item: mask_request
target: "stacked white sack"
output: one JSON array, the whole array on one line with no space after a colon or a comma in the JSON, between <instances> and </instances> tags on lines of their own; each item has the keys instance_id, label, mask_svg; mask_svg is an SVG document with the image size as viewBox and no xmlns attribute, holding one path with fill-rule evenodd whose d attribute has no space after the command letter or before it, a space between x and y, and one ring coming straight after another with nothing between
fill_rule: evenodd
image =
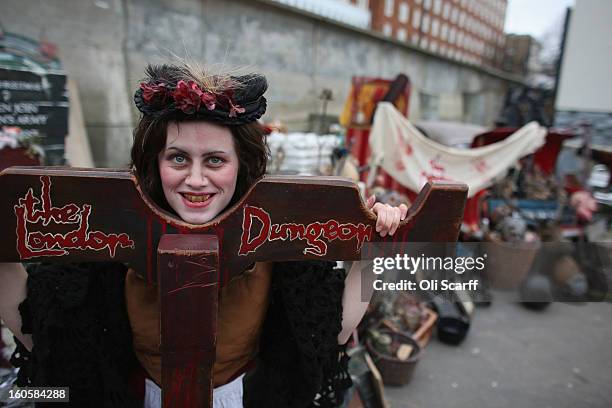
<instances>
[{"instance_id":1,"label":"stacked white sack","mask_svg":"<svg viewBox=\"0 0 612 408\"><path fill-rule=\"evenodd\" d=\"M270 172L278 171L287 172L296 172L300 174L314 175L319 174L330 174L331 170L331 155L334 148L340 145L340 138L334 135L319 136L313 133L300 133L298 132L286 134L275 132L268 136L268 143L270 147L272 160L269 164L270 168Z\"/></svg>"}]
</instances>

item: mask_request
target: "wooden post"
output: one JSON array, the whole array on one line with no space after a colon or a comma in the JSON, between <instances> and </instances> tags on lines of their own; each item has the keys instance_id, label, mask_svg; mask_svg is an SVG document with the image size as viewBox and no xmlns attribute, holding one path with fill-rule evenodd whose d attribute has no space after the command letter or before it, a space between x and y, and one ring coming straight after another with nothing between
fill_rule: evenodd
<instances>
[{"instance_id":1,"label":"wooden post","mask_svg":"<svg viewBox=\"0 0 612 408\"><path fill-rule=\"evenodd\" d=\"M212 369L215 359L218 298L219 251L217 237L212 235L184 235L168 234L161 237L158 249L158 289L160 304L162 371L162 398L164 407L210 407L213 387Z\"/></svg>"}]
</instances>

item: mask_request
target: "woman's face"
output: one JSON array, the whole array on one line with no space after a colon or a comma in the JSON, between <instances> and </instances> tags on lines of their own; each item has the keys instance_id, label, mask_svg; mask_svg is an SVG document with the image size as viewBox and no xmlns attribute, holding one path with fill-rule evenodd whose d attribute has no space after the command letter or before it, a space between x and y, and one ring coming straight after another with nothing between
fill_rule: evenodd
<instances>
[{"instance_id":1,"label":"woman's face","mask_svg":"<svg viewBox=\"0 0 612 408\"><path fill-rule=\"evenodd\" d=\"M184 221L194 224L203 224L215 218L229 203L235 190L239 166L238 158L234 145L233 136L228 128L207 122L172 122L168 124L165 146L160 153L158 159L160 176L164 194L168 203Z\"/></svg>"}]
</instances>

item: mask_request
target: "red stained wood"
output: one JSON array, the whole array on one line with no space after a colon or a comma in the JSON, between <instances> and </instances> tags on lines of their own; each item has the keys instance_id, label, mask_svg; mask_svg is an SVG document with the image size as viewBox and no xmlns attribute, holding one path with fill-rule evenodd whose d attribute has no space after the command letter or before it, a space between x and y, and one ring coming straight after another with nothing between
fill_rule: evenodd
<instances>
[{"instance_id":1,"label":"red stained wood","mask_svg":"<svg viewBox=\"0 0 612 408\"><path fill-rule=\"evenodd\" d=\"M188 235L166 234L161 237L157 251L158 281L161 320L162 386L163 407L210 407L213 387L212 369L215 357L219 281L218 274L218 244L217 237L212 235Z\"/></svg>"},{"instance_id":2,"label":"red stained wood","mask_svg":"<svg viewBox=\"0 0 612 408\"><path fill-rule=\"evenodd\" d=\"M39 157L35 156L26 149L24 148L18 148L14 149L10 148L4 148L0 150L0 171L8 167L13 166L32 166L39 165L40 163Z\"/></svg>"},{"instance_id":3,"label":"red stained wood","mask_svg":"<svg viewBox=\"0 0 612 408\"><path fill-rule=\"evenodd\" d=\"M156 281L152 254L163 233L198 234L213 234L219 237L222 284L232 276L253 262L267 260L299 260L303 259L356 260L361 256L360 240L355 236L350 239L325 239L325 235L315 236L317 223L329 226L331 221L343 225L351 224L356 228L375 228L375 216L365 206L354 183L338 177L300 177L268 176L257 182L240 202L210 223L202 225L188 224L158 208L142 195L135 177L127 170L99 169L76 169L44 167L12 167L0 174L0 189L3 193L0 203L0 213L10 215L0 218L0 231L7 242L17 244L0 246L0 261L17 261L24 258L18 251L18 242L30 248L28 255L31 261L62 262L115 260L128 263L152 282ZM394 236L382 238L375 232L369 235L365 242L422 241L456 241L467 189L462 184L434 183L425 186ZM301 225L312 233L292 239L289 235L283 240L271 228L270 237L253 251L239 255L245 215L249 208L261 209L268 214L271 226ZM23 200L31 188L34 200L38 200L34 208L42 211L44 178L49 180L49 207L56 212L69 205L75 205L78 210L71 223L60 223L54 218L40 218L37 223L25 222L26 232L16 236L17 222L20 218L15 208L24 206ZM54 234L45 243L52 244L82 226L76 220L88 214L87 234L99 238L101 233L108 237L108 245L101 247L99 239L90 247L81 242L75 248L66 248L60 257L49 255L43 242L39 242L40 234ZM261 218L254 218L249 232L244 232L248 241L257 238L262 225Z\"/></svg>"},{"instance_id":4,"label":"red stained wood","mask_svg":"<svg viewBox=\"0 0 612 408\"><path fill-rule=\"evenodd\" d=\"M255 184L240 202L208 224L192 226L159 209L143 195L134 176L124 169L77 169L42 167L13 167L0 173L0 232L8 245L0 246L0 262L24 260L54 262L105 261L112 259L128 263L151 283L158 283L160 299L163 404L167 407L210 407L215 349L218 290L233 276L255 261L303 260L308 259L359 260L365 243L385 242L385 251L397 253L406 242L455 242L458 236L467 190L463 184L437 183L425 185L394 236L380 237L375 230L375 215L367 210L354 183L338 177L265 177Z\"/></svg>"}]
</instances>

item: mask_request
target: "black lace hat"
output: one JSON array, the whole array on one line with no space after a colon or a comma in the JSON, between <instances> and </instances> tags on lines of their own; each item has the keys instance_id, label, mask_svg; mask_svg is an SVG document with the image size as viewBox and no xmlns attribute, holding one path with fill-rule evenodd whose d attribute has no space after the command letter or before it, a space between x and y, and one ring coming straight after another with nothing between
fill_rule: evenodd
<instances>
[{"instance_id":1,"label":"black lace hat","mask_svg":"<svg viewBox=\"0 0 612 408\"><path fill-rule=\"evenodd\" d=\"M252 74L240 76L220 75L211 75L199 67L193 67L186 65L149 65L146 70L147 77L139 86L134 95L134 101L137 108L145 115L156 117L183 115L215 122L226 125L239 125L252 122L260 118L265 112L267 104L263 95L267 88L267 79L261 74Z\"/></svg>"}]
</instances>

